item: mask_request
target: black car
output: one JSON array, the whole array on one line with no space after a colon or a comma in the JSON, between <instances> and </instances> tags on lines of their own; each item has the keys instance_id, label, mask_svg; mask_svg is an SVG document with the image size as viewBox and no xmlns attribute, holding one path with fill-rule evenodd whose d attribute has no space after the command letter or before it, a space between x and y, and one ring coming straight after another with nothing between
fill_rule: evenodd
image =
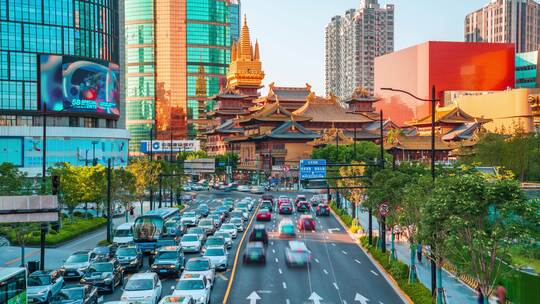
<instances>
[{"instance_id":1,"label":"black car","mask_svg":"<svg viewBox=\"0 0 540 304\"><path fill-rule=\"evenodd\" d=\"M113 260L108 262L94 262L89 266L87 271L80 281L81 284L86 284L91 285L95 287L100 291L108 291L113 293L116 287L122 287L124 277L123 270L120 264L117 260Z\"/></svg>"},{"instance_id":2,"label":"black car","mask_svg":"<svg viewBox=\"0 0 540 304\"><path fill-rule=\"evenodd\" d=\"M91 251L90 256L91 261L107 261L113 258L114 256L114 251L112 246L100 246L95 248Z\"/></svg>"},{"instance_id":3,"label":"black car","mask_svg":"<svg viewBox=\"0 0 540 304\"><path fill-rule=\"evenodd\" d=\"M296 208L297 212L307 212L311 210L311 205L306 201L299 201L297 204Z\"/></svg>"},{"instance_id":4,"label":"black car","mask_svg":"<svg viewBox=\"0 0 540 304\"><path fill-rule=\"evenodd\" d=\"M199 214L203 217L205 217L209 215L210 211L209 207L207 205L203 204L202 204L200 205L199 205L196 211Z\"/></svg>"},{"instance_id":5,"label":"black car","mask_svg":"<svg viewBox=\"0 0 540 304\"><path fill-rule=\"evenodd\" d=\"M268 233L266 229L265 225L255 225L255 226L251 232L249 239L249 242L261 242L265 245L269 244L268 243Z\"/></svg>"},{"instance_id":6,"label":"black car","mask_svg":"<svg viewBox=\"0 0 540 304\"><path fill-rule=\"evenodd\" d=\"M117 249L115 256L116 259L120 264L124 271L131 271L135 272L142 267L144 262L142 253L138 250L136 246L122 246Z\"/></svg>"},{"instance_id":7,"label":"black car","mask_svg":"<svg viewBox=\"0 0 540 304\"><path fill-rule=\"evenodd\" d=\"M72 285L64 287L51 301L51 304L98 304L98 293L96 288L90 285Z\"/></svg>"},{"instance_id":8,"label":"black car","mask_svg":"<svg viewBox=\"0 0 540 304\"><path fill-rule=\"evenodd\" d=\"M246 263L261 263L266 264L266 250L264 244L261 242L249 242L247 245L245 250L243 254L243 262Z\"/></svg>"},{"instance_id":9,"label":"black car","mask_svg":"<svg viewBox=\"0 0 540 304\"><path fill-rule=\"evenodd\" d=\"M267 200L263 200L261 204L260 210L261 209L267 209L271 211L273 210L273 201Z\"/></svg>"},{"instance_id":10,"label":"black car","mask_svg":"<svg viewBox=\"0 0 540 304\"><path fill-rule=\"evenodd\" d=\"M155 256L153 264L151 268L153 272L157 273L159 275L171 275L178 276L184 270L185 260L183 252L180 246L169 246L160 248Z\"/></svg>"}]
</instances>

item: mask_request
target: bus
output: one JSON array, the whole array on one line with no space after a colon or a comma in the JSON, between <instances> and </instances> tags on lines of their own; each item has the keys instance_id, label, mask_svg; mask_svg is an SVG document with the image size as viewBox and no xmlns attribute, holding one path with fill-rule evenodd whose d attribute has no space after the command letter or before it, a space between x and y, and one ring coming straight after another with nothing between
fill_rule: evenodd
<instances>
[{"instance_id":1,"label":"bus","mask_svg":"<svg viewBox=\"0 0 540 304\"><path fill-rule=\"evenodd\" d=\"M26 282L26 268L11 267L6 268L0 268L0 303L13 304L27 304L27 296L26 291L27 287Z\"/></svg>"},{"instance_id":2,"label":"bus","mask_svg":"<svg viewBox=\"0 0 540 304\"><path fill-rule=\"evenodd\" d=\"M178 208L162 208L160 209L152 210L147 212L143 215L136 218L134 222L133 231L133 240L140 252L147 253L152 253L157 249L159 240L163 238L166 234L165 222L172 220L179 220L180 216L180 212Z\"/></svg>"}]
</instances>

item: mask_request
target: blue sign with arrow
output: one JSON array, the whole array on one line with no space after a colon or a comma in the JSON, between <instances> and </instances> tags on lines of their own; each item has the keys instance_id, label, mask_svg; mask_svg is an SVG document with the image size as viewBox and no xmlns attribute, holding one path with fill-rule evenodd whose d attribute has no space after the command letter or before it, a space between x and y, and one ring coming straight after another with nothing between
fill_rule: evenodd
<instances>
[{"instance_id":1,"label":"blue sign with arrow","mask_svg":"<svg viewBox=\"0 0 540 304\"><path fill-rule=\"evenodd\" d=\"M313 179L322 179L326 178L326 159L308 159L306 160L300 160L300 171L299 169L300 180Z\"/></svg>"}]
</instances>

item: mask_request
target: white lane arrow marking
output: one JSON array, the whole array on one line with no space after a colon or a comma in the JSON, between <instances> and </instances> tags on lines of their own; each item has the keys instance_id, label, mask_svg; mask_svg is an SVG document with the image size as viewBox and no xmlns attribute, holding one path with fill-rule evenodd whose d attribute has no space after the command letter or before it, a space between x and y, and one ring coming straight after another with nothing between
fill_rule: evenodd
<instances>
[{"instance_id":1,"label":"white lane arrow marking","mask_svg":"<svg viewBox=\"0 0 540 304\"><path fill-rule=\"evenodd\" d=\"M313 292L308 299L309 300L313 301L314 304L321 304L321 300L322 300L324 299L317 294L318 293Z\"/></svg>"},{"instance_id":2,"label":"white lane arrow marking","mask_svg":"<svg viewBox=\"0 0 540 304\"><path fill-rule=\"evenodd\" d=\"M334 231L338 231L339 233L340 229L338 228L332 228L328 229L329 234L330 233L333 233Z\"/></svg>"},{"instance_id":3,"label":"white lane arrow marking","mask_svg":"<svg viewBox=\"0 0 540 304\"><path fill-rule=\"evenodd\" d=\"M258 300L262 299L261 298L254 290L246 299L250 301L250 304L256 304Z\"/></svg>"},{"instance_id":4,"label":"white lane arrow marking","mask_svg":"<svg viewBox=\"0 0 540 304\"><path fill-rule=\"evenodd\" d=\"M354 300L355 301L357 301L361 303L362 304L368 304L366 303L370 300L358 293L356 293Z\"/></svg>"}]
</instances>

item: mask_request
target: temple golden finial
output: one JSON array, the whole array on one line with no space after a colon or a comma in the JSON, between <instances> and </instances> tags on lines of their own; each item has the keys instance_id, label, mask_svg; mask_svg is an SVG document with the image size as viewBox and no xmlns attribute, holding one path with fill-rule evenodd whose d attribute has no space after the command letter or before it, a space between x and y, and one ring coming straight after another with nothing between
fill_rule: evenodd
<instances>
[{"instance_id":1,"label":"temple golden finial","mask_svg":"<svg viewBox=\"0 0 540 304\"><path fill-rule=\"evenodd\" d=\"M196 96L199 97L207 97L207 90L205 72L204 65L200 64L198 69L198 73L196 81Z\"/></svg>"},{"instance_id":2,"label":"temple golden finial","mask_svg":"<svg viewBox=\"0 0 540 304\"><path fill-rule=\"evenodd\" d=\"M257 39L255 45L254 60L260 60L260 57L259 44Z\"/></svg>"},{"instance_id":3,"label":"temple golden finial","mask_svg":"<svg viewBox=\"0 0 540 304\"><path fill-rule=\"evenodd\" d=\"M238 56L243 58L252 60L253 58L253 52L250 37L249 29L247 23L247 18L245 14L244 17L244 23L242 27L240 38L240 42L241 56L239 53Z\"/></svg>"}]
</instances>

